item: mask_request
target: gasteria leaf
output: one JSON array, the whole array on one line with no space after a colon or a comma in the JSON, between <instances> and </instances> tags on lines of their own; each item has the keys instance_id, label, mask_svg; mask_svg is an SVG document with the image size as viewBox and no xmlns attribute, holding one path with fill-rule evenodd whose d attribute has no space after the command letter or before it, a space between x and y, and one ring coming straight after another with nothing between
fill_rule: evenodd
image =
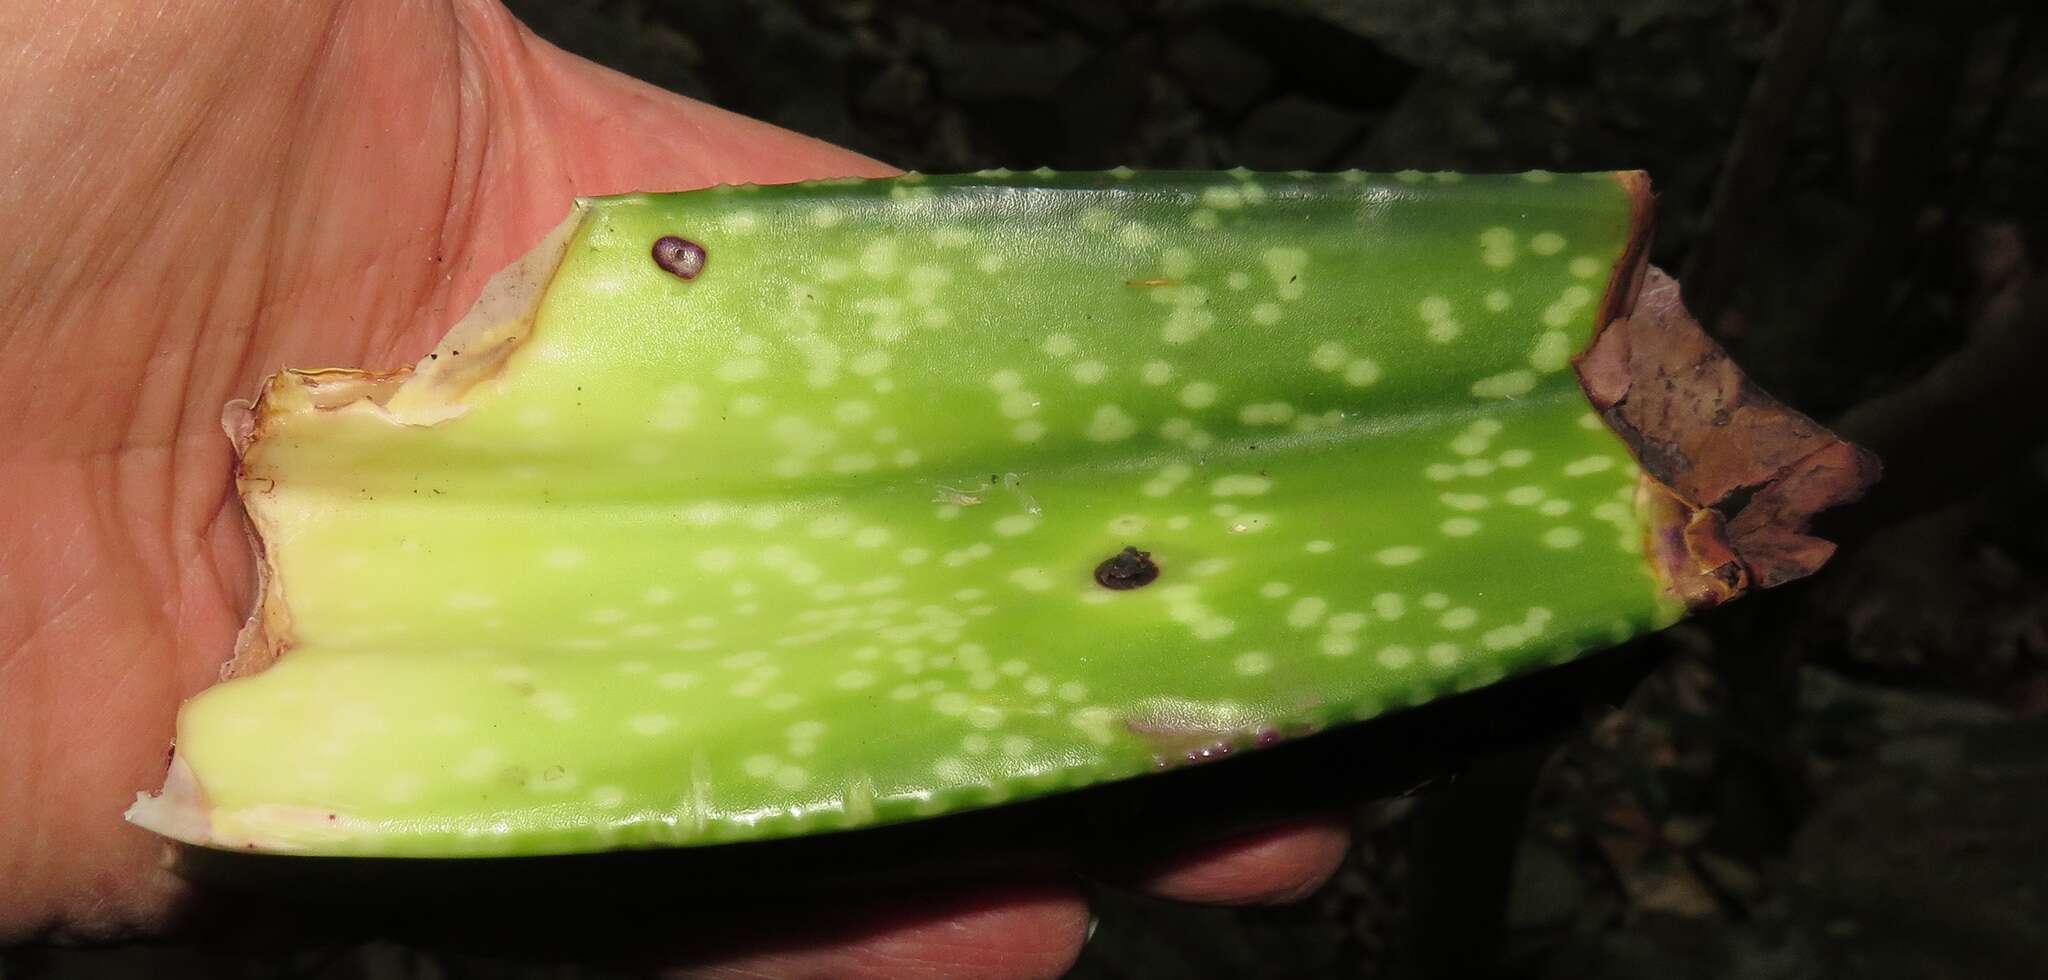
<instances>
[{"instance_id":1,"label":"gasteria leaf","mask_svg":"<svg viewBox=\"0 0 2048 980\"><path fill-rule=\"evenodd\" d=\"M1867 483L1875 463L1753 391L1684 317L1668 280L1643 291L1650 197L1641 175L1181 174L1008 172L738 188L587 200L535 251L501 276L428 359L396 371L286 370L228 416L267 583L227 680L183 706L170 782L129 811L135 823L195 844L290 853L417 856L542 854L767 838L901 821L1135 776L1378 715L1561 661L1671 623L1684 609L1812 570L1827 548L1803 535L1805 516ZM1724 389L1703 390L1662 355L1696 340Z\"/></svg>"}]
</instances>

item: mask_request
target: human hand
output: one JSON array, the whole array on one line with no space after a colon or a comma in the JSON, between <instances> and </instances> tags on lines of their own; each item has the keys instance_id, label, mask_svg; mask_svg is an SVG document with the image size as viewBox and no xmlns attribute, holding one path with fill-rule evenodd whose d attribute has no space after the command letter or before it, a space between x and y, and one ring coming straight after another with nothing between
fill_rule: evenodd
<instances>
[{"instance_id":1,"label":"human hand","mask_svg":"<svg viewBox=\"0 0 2048 980\"><path fill-rule=\"evenodd\" d=\"M119 820L133 793L160 781L176 705L213 681L251 602L255 578L218 413L280 366L405 365L430 348L494 271L527 249L582 195L893 172L861 156L661 92L545 45L491 0L325 0L288 4L206 0L177 4L69 1L0 11L0 157L8 166L0 209L13 240L0 272L0 530L0 747L0 943L36 937L87 939L173 935L198 909L232 904L159 868L160 840ZM1075 881L1056 874L965 890L901 893L800 935L760 927L712 948L678 928L667 962L752 975L1046 975L1065 969L1083 941L1088 915ZM1280 901L1306 892L1331 872L1347 840L1339 822L1317 817L1245 839L1142 860L1102 874L1168 897L1207 902Z\"/></svg>"}]
</instances>

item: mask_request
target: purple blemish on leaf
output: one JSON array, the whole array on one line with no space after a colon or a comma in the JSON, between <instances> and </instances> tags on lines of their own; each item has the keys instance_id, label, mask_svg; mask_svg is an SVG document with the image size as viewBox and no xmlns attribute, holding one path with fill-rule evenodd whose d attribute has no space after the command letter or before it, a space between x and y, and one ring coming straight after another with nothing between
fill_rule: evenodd
<instances>
[{"instance_id":1,"label":"purple blemish on leaf","mask_svg":"<svg viewBox=\"0 0 2048 980\"><path fill-rule=\"evenodd\" d=\"M1198 719L1182 717L1170 711L1126 718L1124 728L1151 746L1155 768L1163 769L1222 760L1253 743L1260 745L1272 744L1266 737L1270 733L1276 741L1280 734L1269 724L1259 723L1244 726L1211 724Z\"/></svg>"},{"instance_id":2,"label":"purple blemish on leaf","mask_svg":"<svg viewBox=\"0 0 2048 980\"><path fill-rule=\"evenodd\" d=\"M1218 742L1213 744L1191 749L1186 754L1187 760L1192 763L1212 761L1226 757L1233 751L1233 746L1228 742Z\"/></svg>"},{"instance_id":3,"label":"purple blemish on leaf","mask_svg":"<svg viewBox=\"0 0 2048 980\"><path fill-rule=\"evenodd\" d=\"M1231 755L1236 747L1229 741L1201 742L1180 750L1178 758L1168 753L1175 750L1165 746L1167 739L1160 739L1162 751L1153 755L1154 767L1162 770L1188 764L1198 764L1221 760Z\"/></svg>"},{"instance_id":4,"label":"purple blemish on leaf","mask_svg":"<svg viewBox=\"0 0 2048 980\"><path fill-rule=\"evenodd\" d=\"M652 247L651 254L656 264L665 271L683 280L692 280L702 273L707 261L707 253L700 244L671 235L659 238Z\"/></svg>"},{"instance_id":5,"label":"purple blemish on leaf","mask_svg":"<svg viewBox=\"0 0 2048 980\"><path fill-rule=\"evenodd\" d=\"M1151 559L1149 553L1127 546L1118 553L1100 563L1094 571L1095 581L1103 587L1114 590L1128 590L1145 586L1158 578L1160 568Z\"/></svg>"}]
</instances>

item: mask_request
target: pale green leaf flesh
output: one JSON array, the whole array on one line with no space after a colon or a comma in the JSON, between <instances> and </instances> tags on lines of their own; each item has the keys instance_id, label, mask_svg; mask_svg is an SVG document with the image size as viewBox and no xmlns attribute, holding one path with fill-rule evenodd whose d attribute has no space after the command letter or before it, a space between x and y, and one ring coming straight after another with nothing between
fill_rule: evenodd
<instances>
[{"instance_id":1,"label":"pale green leaf flesh","mask_svg":"<svg viewBox=\"0 0 2048 980\"><path fill-rule=\"evenodd\" d=\"M1678 612L1643 562L1635 463L1591 412L1567 360L1585 346L1630 233L1630 199L1613 175L1116 174L934 176L590 200L517 352L438 424L400 424L375 411L296 410L276 415L247 457L244 482L291 622L291 650L271 669L209 689L182 709L176 747L205 801L204 844L282 852L419 856L540 854L776 837L913 819L1135 776L1227 746L1363 719L1567 659L1671 622ZM1161 575L1144 588L1113 592L1093 582L1095 565L1129 545L1151 552ZM650 243L672 233L704 244L707 270L685 282L650 261Z\"/></svg>"}]
</instances>

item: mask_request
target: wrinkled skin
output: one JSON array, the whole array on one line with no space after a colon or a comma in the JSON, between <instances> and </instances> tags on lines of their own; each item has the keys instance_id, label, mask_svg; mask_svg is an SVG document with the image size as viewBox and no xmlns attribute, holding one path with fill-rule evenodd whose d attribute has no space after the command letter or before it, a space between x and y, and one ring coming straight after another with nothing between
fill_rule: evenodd
<instances>
[{"instance_id":1,"label":"wrinkled skin","mask_svg":"<svg viewBox=\"0 0 2048 980\"><path fill-rule=\"evenodd\" d=\"M162 841L119 820L134 792L160 782L176 705L214 679L252 600L253 571L218 420L221 406L282 365L401 365L423 354L491 273L553 226L574 196L891 171L873 160L660 92L549 47L483 0L72 2L0 8L0 217L10 236L0 269L0 643L0 942L174 934L202 910L288 936L317 929L284 909L241 910L158 869ZM819 912L800 936L769 923L723 922L715 945L679 923L648 927L655 960L709 976L1029 976L1058 974L1080 950L1089 917L1074 880L1050 877L876 900L855 918ZM1331 871L1347 842L1334 820L1311 817L1251 838L1166 849L1098 873L1168 897L1207 902L1283 901L1303 895ZM569 955L608 961L616 950L574 947Z\"/></svg>"}]
</instances>

